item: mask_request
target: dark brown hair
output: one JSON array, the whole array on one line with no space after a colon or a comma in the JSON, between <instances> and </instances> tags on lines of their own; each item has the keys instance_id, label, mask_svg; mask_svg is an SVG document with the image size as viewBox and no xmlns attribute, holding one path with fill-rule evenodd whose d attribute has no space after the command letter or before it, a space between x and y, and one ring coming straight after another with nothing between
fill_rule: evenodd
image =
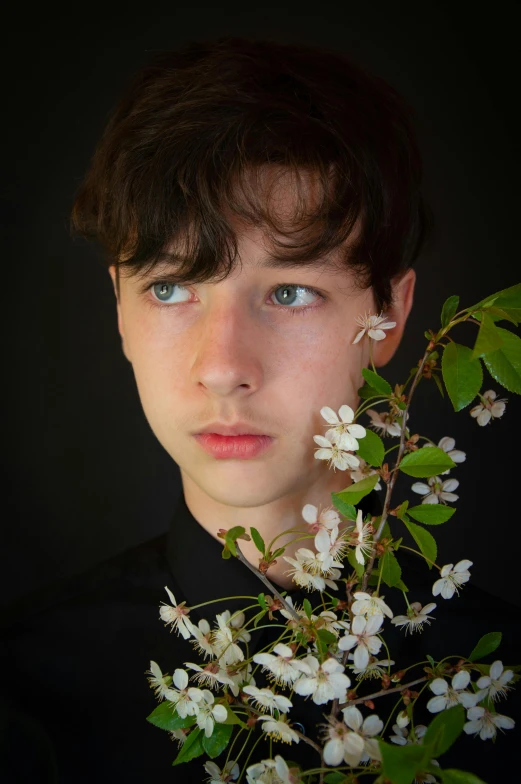
<instances>
[{"instance_id":1,"label":"dark brown hair","mask_svg":"<svg viewBox=\"0 0 521 784\"><path fill-rule=\"evenodd\" d=\"M182 281L197 282L225 277L237 262L237 238L228 216L265 229L277 260L306 264L340 250L340 262L354 269L361 285L373 287L378 308L391 304L391 281L414 263L425 235L425 206L420 192L421 164L406 105L390 85L360 68L344 55L304 45L223 36L213 41L189 42L178 50L158 53L139 72L108 123L73 206L72 231L101 241L110 263L125 264L138 274L153 268L173 239L182 240L185 261L177 273ZM266 171L285 172L297 186L295 214L280 220L259 174ZM357 242L348 249L345 240L356 232ZM316 184L310 201L309 178Z\"/></svg>"}]
</instances>

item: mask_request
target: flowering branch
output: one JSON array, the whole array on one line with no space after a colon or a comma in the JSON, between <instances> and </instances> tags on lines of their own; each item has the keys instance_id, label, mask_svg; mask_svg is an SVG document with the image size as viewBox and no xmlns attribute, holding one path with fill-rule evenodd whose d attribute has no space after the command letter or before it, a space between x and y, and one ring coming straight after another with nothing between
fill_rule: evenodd
<instances>
[{"instance_id":1,"label":"flowering branch","mask_svg":"<svg viewBox=\"0 0 521 784\"><path fill-rule=\"evenodd\" d=\"M459 297L449 297L442 309L440 331L426 333L429 343L417 367L412 369L405 384L392 387L374 368L362 368L365 383L358 395L366 399L355 412L347 403L336 411L326 406L319 411L327 424L325 435L315 435L315 459L326 460L332 469L350 472L351 482L345 490L331 495L332 505L321 509L306 503L301 512L307 528L280 532L267 547L259 530L239 526L218 532L224 543L223 558L237 557L270 591L256 598L261 610L246 622L245 611L219 613L213 629L205 618L194 625L185 602L178 603L167 587L171 603L160 608L161 618L187 640L191 640L206 660L200 665L189 661L168 676L152 661L149 680L160 704L148 719L169 732L182 745L174 765L206 753L213 759L204 765L211 784L247 779L248 784L318 782L337 782L362 775L399 784L406 779L395 772L407 771L408 780L434 781L433 775L449 779L436 760L462 732L488 739L514 726L513 720L497 711L494 703L506 696L519 676L498 659L489 665L482 661L499 647L501 634L493 631L482 637L467 658L448 654L436 662L423 652L421 661L396 671L385 636L384 621L413 634L435 619L436 603L410 602L398 558L403 541L394 537L388 520L398 517L416 543L415 553L440 572L432 587L432 596L449 601L469 581L472 562L464 559L455 564L437 565L437 545L429 527L446 523L455 512L457 479L441 479L467 457L447 435L438 441L411 431L408 422L412 399L421 378L433 379L443 396L445 387L456 412L478 399L470 414L481 428L504 415L506 403L493 390L481 391L483 363L497 382L521 395L521 338L495 324L500 318L516 323L521 309L521 283L458 313ZM264 574L279 556L292 566L287 572L300 589L320 591L320 601L294 606L292 598L283 596ZM329 705L324 738L306 736L290 718L295 698L307 698L319 706ZM272 751L273 742L296 743L303 741L321 755L321 767L304 771ZM395 324L381 314L358 317L361 330L354 340L383 340ZM412 484L411 490L423 497L420 505L410 507L407 499L391 510L391 499L399 473L429 480ZM387 485L378 527L358 507L363 497L380 488L380 480ZM474 349L458 344L447 332L466 320L480 328ZM398 697L385 722L375 713L364 716L359 708L374 710L373 701L389 695ZM379 593L382 585L398 590L406 605L405 615L396 614ZM288 543L272 552L276 539L292 533L294 543L311 538L313 545L298 548L292 557L284 555ZM252 538L262 557L257 569L244 557L237 540ZM276 635L259 650L249 646L250 637L268 626ZM428 694L425 709L435 716L428 727L414 722L415 711ZM412 667L423 667L424 676L393 686ZM249 764L261 740L269 741L263 760ZM213 761L228 745L238 724L223 770ZM388 450L375 430L400 440ZM380 680L381 688L361 694L372 677ZM365 412L371 418L371 431L355 421ZM381 414L368 407L388 402L389 412ZM234 752L236 739L248 729L241 750ZM339 589L339 580L346 590L341 599L326 591ZM393 466L383 462L397 449ZM437 347L444 352L440 371ZM266 613L271 623L258 625ZM217 699L211 689L224 692Z\"/></svg>"},{"instance_id":2,"label":"flowering branch","mask_svg":"<svg viewBox=\"0 0 521 784\"><path fill-rule=\"evenodd\" d=\"M265 575L253 566L243 554L237 542L235 544L237 552L237 558L242 563L259 578L268 589L274 594L284 607L289 614L296 620L299 621L299 616L291 605L286 601L282 595L268 579Z\"/></svg>"}]
</instances>

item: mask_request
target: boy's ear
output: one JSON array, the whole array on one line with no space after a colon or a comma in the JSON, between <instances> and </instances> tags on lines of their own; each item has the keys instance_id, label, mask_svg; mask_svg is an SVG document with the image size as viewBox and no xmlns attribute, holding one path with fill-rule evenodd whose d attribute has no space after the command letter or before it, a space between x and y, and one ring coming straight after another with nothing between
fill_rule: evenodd
<instances>
[{"instance_id":1,"label":"boy's ear","mask_svg":"<svg viewBox=\"0 0 521 784\"><path fill-rule=\"evenodd\" d=\"M122 349L125 356L130 363L132 361L126 344L124 330L121 308L119 285L117 277L115 264L109 267L109 272L113 286L117 304L117 315L118 329L122 342Z\"/></svg>"},{"instance_id":2,"label":"boy's ear","mask_svg":"<svg viewBox=\"0 0 521 784\"><path fill-rule=\"evenodd\" d=\"M375 366L380 367L386 365L394 355L401 341L408 316L412 307L413 302L416 274L413 269L409 269L400 279L393 283L393 304L385 312L386 320L396 322L396 326L386 332L385 339L373 342L373 358Z\"/></svg>"}]
</instances>

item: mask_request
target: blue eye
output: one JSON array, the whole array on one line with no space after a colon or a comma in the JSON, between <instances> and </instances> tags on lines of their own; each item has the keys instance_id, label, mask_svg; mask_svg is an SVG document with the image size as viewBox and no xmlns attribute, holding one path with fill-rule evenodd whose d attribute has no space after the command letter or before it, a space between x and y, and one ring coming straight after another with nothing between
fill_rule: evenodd
<instances>
[{"instance_id":1,"label":"blue eye","mask_svg":"<svg viewBox=\"0 0 521 784\"><path fill-rule=\"evenodd\" d=\"M273 292L272 297L276 303L280 305L297 306L303 306L311 304L320 295L312 289L301 286L293 285L284 285L279 287Z\"/></svg>"},{"instance_id":2,"label":"blue eye","mask_svg":"<svg viewBox=\"0 0 521 784\"><path fill-rule=\"evenodd\" d=\"M159 282L152 285L151 288L154 298L159 302L166 304L176 304L180 302L184 302L190 300L190 294L188 290L182 286L166 282Z\"/></svg>"}]
</instances>

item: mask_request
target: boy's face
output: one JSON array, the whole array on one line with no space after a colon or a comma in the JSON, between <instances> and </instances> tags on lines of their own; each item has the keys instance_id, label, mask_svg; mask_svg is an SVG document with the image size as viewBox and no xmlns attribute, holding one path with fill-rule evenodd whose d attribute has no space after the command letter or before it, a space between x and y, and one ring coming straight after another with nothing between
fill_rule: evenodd
<instances>
[{"instance_id":1,"label":"boy's face","mask_svg":"<svg viewBox=\"0 0 521 784\"><path fill-rule=\"evenodd\" d=\"M362 369L370 362L367 338L353 345L358 329L354 317L375 310L372 291L356 288L351 273L323 263L318 267L300 266L282 269L266 266L267 247L261 229L251 229L239 235L239 252L242 263L222 282L180 286L168 285L168 267L157 267L145 278L120 274L119 327L126 356L132 364L143 409L154 434L180 468L183 475L214 501L231 507L258 507L284 498L299 497L304 504L308 489L329 483L328 488L340 490L351 482L346 472L331 473L324 462L314 459L313 434L324 434L326 424L319 412L324 405L337 410L344 402L356 409ZM224 458L208 453L197 436L209 425L245 425L244 430L272 437L257 456ZM397 346L403 327L402 320L376 350L376 363L384 364ZM406 318L410 302L401 307ZM397 321L396 309L391 310L392 318Z\"/></svg>"}]
</instances>

